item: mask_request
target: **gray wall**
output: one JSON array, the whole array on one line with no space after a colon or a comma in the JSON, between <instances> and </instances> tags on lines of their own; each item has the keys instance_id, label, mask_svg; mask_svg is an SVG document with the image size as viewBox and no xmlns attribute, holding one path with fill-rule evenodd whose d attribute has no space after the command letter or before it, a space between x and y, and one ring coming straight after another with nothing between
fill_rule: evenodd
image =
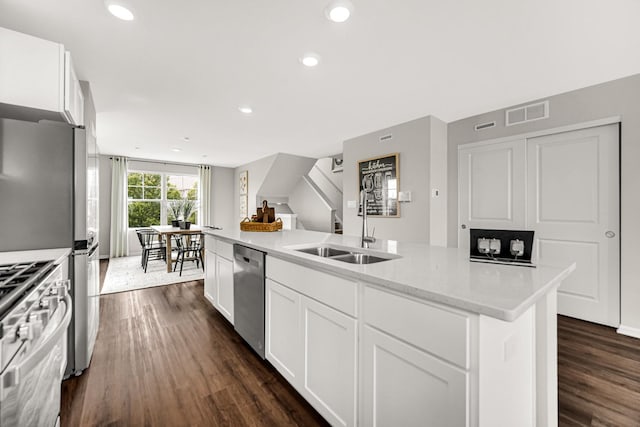
<instances>
[{"instance_id":1,"label":"gray wall","mask_svg":"<svg viewBox=\"0 0 640 427\"><path fill-rule=\"evenodd\" d=\"M234 169L223 167L213 167L212 170L211 218L208 224L217 226L226 229L230 229L236 225L236 219L233 208L236 199L234 189Z\"/></svg>"},{"instance_id":2,"label":"gray wall","mask_svg":"<svg viewBox=\"0 0 640 427\"><path fill-rule=\"evenodd\" d=\"M637 329L640 334L640 261L640 250L637 243L640 238L640 194L637 187L640 182L640 169L637 164L640 159L640 74L547 98L549 102L550 118L511 127L504 127L505 109L498 110L450 123L448 127L448 174L450 223L448 227L448 237L450 245L455 246L457 238L457 197L457 147L461 144L517 135L532 132L545 130L617 116L621 116L621 318L621 322L624 326ZM497 121L497 127L477 132L473 128L475 124L493 121Z\"/></svg>"},{"instance_id":3,"label":"gray wall","mask_svg":"<svg viewBox=\"0 0 640 427\"><path fill-rule=\"evenodd\" d=\"M384 239L407 241L429 242L430 215L429 210L430 130L431 118L425 117L345 141L343 145L344 170L343 175L343 192L344 196L343 217L344 234L359 235L361 228L361 217L357 216L358 208L349 208L347 204L349 200L358 201L359 187L357 165L358 161L393 153L399 153L399 191L412 191L412 203L400 203L400 218L388 218L368 217L370 232L375 226L375 236ZM394 138L386 142L379 142L379 137L391 133Z\"/></svg>"},{"instance_id":4,"label":"gray wall","mask_svg":"<svg viewBox=\"0 0 640 427\"><path fill-rule=\"evenodd\" d=\"M297 214L298 229L302 227L307 230L317 231L329 233L332 232L332 223L334 219L333 209L318 195L313 187L303 179L299 179L298 183L289 196L289 206L293 212Z\"/></svg>"},{"instance_id":5,"label":"gray wall","mask_svg":"<svg viewBox=\"0 0 640 427\"><path fill-rule=\"evenodd\" d=\"M72 212L73 172L73 129L64 124L46 123L39 124L5 119L0 119L0 217L2 221L0 228L0 251L39 249L65 247L72 247L73 243Z\"/></svg>"},{"instance_id":6,"label":"gray wall","mask_svg":"<svg viewBox=\"0 0 640 427\"><path fill-rule=\"evenodd\" d=\"M263 158L235 168L234 177L235 181L234 188L234 218L241 222L239 207L239 176L241 171L248 171L248 212L249 216L256 213L256 208L261 205L261 201L265 198L271 202L277 201L286 203L288 197L303 175L307 173L316 161L316 159L283 153L277 154Z\"/></svg>"},{"instance_id":7,"label":"gray wall","mask_svg":"<svg viewBox=\"0 0 640 427\"><path fill-rule=\"evenodd\" d=\"M266 157L244 165L235 168L234 175L234 205L233 215L236 219L238 223L243 219L240 218L239 197L239 176L241 171L248 171L248 212L249 216L256 211L256 204L257 192L262 185L266 176L274 162L278 154L274 154L274 155Z\"/></svg>"}]
</instances>

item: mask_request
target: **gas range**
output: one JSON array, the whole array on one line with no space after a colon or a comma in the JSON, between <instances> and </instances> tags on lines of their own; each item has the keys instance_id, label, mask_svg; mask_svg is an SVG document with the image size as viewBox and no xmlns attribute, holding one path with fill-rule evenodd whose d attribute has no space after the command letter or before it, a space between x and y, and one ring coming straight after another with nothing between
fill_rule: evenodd
<instances>
[{"instance_id":1,"label":"gas range","mask_svg":"<svg viewBox=\"0 0 640 427\"><path fill-rule=\"evenodd\" d=\"M60 386L67 361L67 331L72 315L71 299L68 294L67 260L61 264L51 261L18 262L0 265L0 425L55 425L58 418L60 406Z\"/></svg>"},{"instance_id":2,"label":"gas range","mask_svg":"<svg viewBox=\"0 0 640 427\"><path fill-rule=\"evenodd\" d=\"M54 261L40 261L34 262L19 263L0 265L0 320L29 290L29 289L37 284L38 279L42 277L54 267Z\"/></svg>"},{"instance_id":3,"label":"gas range","mask_svg":"<svg viewBox=\"0 0 640 427\"><path fill-rule=\"evenodd\" d=\"M0 265L0 373L20 349L38 338L53 313L56 309L61 297L65 296L67 283L61 280L61 274L53 274L57 270L54 261L37 261L33 262L24 262Z\"/></svg>"}]
</instances>

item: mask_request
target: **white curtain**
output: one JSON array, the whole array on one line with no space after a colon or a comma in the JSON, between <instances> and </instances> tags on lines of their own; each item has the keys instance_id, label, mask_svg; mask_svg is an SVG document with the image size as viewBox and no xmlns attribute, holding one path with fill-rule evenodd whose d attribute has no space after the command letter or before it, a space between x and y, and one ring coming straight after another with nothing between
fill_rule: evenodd
<instances>
[{"instance_id":1,"label":"white curtain","mask_svg":"<svg viewBox=\"0 0 640 427\"><path fill-rule=\"evenodd\" d=\"M114 156L112 159L112 174L111 197L110 248L110 258L128 256L128 218L127 195L127 185L128 181L127 170L127 158Z\"/></svg>"},{"instance_id":2,"label":"white curtain","mask_svg":"<svg viewBox=\"0 0 640 427\"><path fill-rule=\"evenodd\" d=\"M211 212L211 167L207 165L199 165L199 192L198 196L199 200L199 214L198 219L199 225L210 225L211 220L210 216Z\"/></svg>"}]
</instances>

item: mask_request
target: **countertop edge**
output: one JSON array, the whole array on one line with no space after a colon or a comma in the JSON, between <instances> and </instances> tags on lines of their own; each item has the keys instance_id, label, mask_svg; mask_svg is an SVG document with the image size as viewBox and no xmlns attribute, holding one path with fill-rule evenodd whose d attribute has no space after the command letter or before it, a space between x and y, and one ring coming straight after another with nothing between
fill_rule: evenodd
<instances>
[{"instance_id":1,"label":"countertop edge","mask_svg":"<svg viewBox=\"0 0 640 427\"><path fill-rule=\"evenodd\" d=\"M60 264L71 255L71 248L52 248L50 249L31 250L19 251L0 252L0 263L24 262L31 261L48 261L53 260L56 265Z\"/></svg>"}]
</instances>

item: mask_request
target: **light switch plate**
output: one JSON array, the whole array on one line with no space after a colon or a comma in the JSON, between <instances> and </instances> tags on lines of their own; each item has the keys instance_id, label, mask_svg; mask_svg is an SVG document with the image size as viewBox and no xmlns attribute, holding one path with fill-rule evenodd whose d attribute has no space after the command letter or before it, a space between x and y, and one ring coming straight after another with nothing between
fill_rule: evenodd
<instances>
[{"instance_id":1,"label":"light switch plate","mask_svg":"<svg viewBox=\"0 0 640 427\"><path fill-rule=\"evenodd\" d=\"M354 200L348 200L347 203L347 207L350 208L354 209L357 208L357 202Z\"/></svg>"},{"instance_id":2,"label":"light switch plate","mask_svg":"<svg viewBox=\"0 0 640 427\"><path fill-rule=\"evenodd\" d=\"M411 191L400 191L398 194L398 201L401 202L411 202L412 200L412 195Z\"/></svg>"}]
</instances>

